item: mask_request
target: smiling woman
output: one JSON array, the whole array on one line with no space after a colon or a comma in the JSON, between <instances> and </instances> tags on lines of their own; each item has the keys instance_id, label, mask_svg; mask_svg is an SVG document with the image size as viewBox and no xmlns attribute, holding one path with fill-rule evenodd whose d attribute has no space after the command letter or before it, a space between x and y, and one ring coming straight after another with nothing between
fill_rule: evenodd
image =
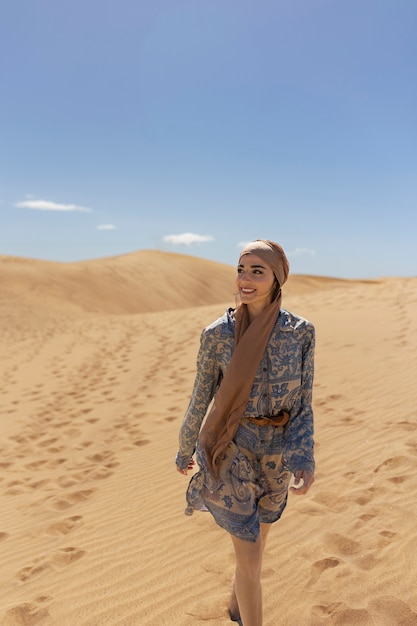
<instances>
[{"instance_id":1,"label":"smiling woman","mask_svg":"<svg viewBox=\"0 0 417 626\"><path fill-rule=\"evenodd\" d=\"M260 311L274 299L274 292L280 289L280 285L272 270L260 257L253 253L248 253L241 256L237 271L237 277L236 281L239 295L241 302L247 305L249 314L253 316L255 311Z\"/></svg>"},{"instance_id":2,"label":"smiling woman","mask_svg":"<svg viewBox=\"0 0 417 626\"><path fill-rule=\"evenodd\" d=\"M306 320L281 308L281 288L289 275L289 262L280 244L267 240L257 240L244 247L239 258L236 280L240 304L203 330L197 364L197 373L191 398L180 432L178 452L176 462L178 471L184 475L195 467L194 452L199 468L188 485L186 514L191 515L194 509L210 511L216 522L230 534L236 557L236 571L229 603L230 618L247 626L262 626L262 595L260 578L263 551L271 525L280 518L286 506L291 475L295 476L295 486L290 489L298 494L306 494L314 480L312 390L315 334L313 325Z\"/></svg>"}]
</instances>

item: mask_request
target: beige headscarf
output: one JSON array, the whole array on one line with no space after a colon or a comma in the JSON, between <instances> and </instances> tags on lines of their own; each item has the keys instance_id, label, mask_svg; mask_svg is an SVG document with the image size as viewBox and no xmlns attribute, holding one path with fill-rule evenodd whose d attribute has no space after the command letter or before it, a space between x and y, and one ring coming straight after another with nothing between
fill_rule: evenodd
<instances>
[{"instance_id":1,"label":"beige headscarf","mask_svg":"<svg viewBox=\"0 0 417 626\"><path fill-rule=\"evenodd\" d=\"M218 475L218 464L222 453L233 438L235 434L249 398L254 378L271 333L279 314L282 297L280 288L275 298L265 309L250 322L246 304L240 304L235 312L235 348L222 382L215 396L211 409L201 430L199 439L201 448L205 451L208 468L213 475ZM252 253L257 255L272 269L280 287L286 282L289 271L289 263L281 245L268 240L257 240L247 245L239 256Z\"/></svg>"}]
</instances>

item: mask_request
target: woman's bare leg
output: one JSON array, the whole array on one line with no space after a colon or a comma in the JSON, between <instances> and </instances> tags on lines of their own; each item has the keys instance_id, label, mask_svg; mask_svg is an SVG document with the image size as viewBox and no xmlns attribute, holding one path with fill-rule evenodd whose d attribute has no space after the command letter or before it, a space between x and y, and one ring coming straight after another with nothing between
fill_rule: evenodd
<instances>
[{"instance_id":1,"label":"woman's bare leg","mask_svg":"<svg viewBox=\"0 0 417 626\"><path fill-rule=\"evenodd\" d=\"M231 589L231 593L229 601L229 610L230 616L232 620L237 621L240 617L240 613L239 606L236 594L235 585L235 574L232 578ZM265 548L267 538L269 531L271 527L271 524L267 524L261 523L260 525L262 548L262 555Z\"/></svg>"},{"instance_id":2,"label":"woman's bare leg","mask_svg":"<svg viewBox=\"0 0 417 626\"><path fill-rule=\"evenodd\" d=\"M260 524L260 528L262 544L262 552L264 551L268 535L271 528L272 524L263 523L261 522Z\"/></svg>"},{"instance_id":3,"label":"woman's bare leg","mask_svg":"<svg viewBox=\"0 0 417 626\"><path fill-rule=\"evenodd\" d=\"M235 573L232 578L231 585L231 590L228 607L231 620L236 621L240 618L240 614L239 607L236 595L235 584Z\"/></svg>"},{"instance_id":4,"label":"woman's bare leg","mask_svg":"<svg viewBox=\"0 0 417 626\"><path fill-rule=\"evenodd\" d=\"M229 609L232 618L236 618L241 617L244 626L262 626L262 593L260 575L261 577L262 556L266 541L270 528L270 524L261 524L261 530L260 535L255 543L244 541L231 535L233 543L236 557L236 570L234 578L232 582L232 591L229 605Z\"/></svg>"}]
</instances>

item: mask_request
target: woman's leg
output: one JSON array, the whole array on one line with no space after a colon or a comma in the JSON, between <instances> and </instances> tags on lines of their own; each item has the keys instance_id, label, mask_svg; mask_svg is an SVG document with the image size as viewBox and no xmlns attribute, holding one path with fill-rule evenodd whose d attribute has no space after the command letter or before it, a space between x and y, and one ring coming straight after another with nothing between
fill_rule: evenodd
<instances>
[{"instance_id":1,"label":"woman's leg","mask_svg":"<svg viewBox=\"0 0 417 626\"><path fill-rule=\"evenodd\" d=\"M240 617L240 613L239 606L236 594L235 583L235 574L232 579L231 589L231 593L229 601L229 610L230 616L233 621L237 621ZM267 538L269 531L271 527L271 524L267 524L261 523L260 526L261 533L262 551L262 555L265 548Z\"/></svg>"},{"instance_id":2,"label":"woman's leg","mask_svg":"<svg viewBox=\"0 0 417 626\"><path fill-rule=\"evenodd\" d=\"M229 606L229 610L232 618L236 618L241 617L244 626L262 626L262 601L261 576L262 556L266 541L270 528L270 524L261 524L261 530L260 535L255 543L244 541L232 535L231 535L235 551L236 559L236 569Z\"/></svg>"},{"instance_id":3,"label":"woman's leg","mask_svg":"<svg viewBox=\"0 0 417 626\"><path fill-rule=\"evenodd\" d=\"M272 524L268 523L262 523L261 521L260 526L262 545L262 552L264 551L268 535Z\"/></svg>"},{"instance_id":4,"label":"woman's leg","mask_svg":"<svg viewBox=\"0 0 417 626\"><path fill-rule=\"evenodd\" d=\"M228 608L230 617L232 621L236 621L237 622L240 618L240 614L239 607L236 595L235 584L235 573L232 578L231 585L231 590Z\"/></svg>"},{"instance_id":5,"label":"woman's leg","mask_svg":"<svg viewBox=\"0 0 417 626\"><path fill-rule=\"evenodd\" d=\"M234 536L232 536L236 559L235 588L241 618L244 626L262 626L262 594L260 577L261 573L262 551L262 541L260 535L255 543L242 540Z\"/></svg>"}]
</instances>

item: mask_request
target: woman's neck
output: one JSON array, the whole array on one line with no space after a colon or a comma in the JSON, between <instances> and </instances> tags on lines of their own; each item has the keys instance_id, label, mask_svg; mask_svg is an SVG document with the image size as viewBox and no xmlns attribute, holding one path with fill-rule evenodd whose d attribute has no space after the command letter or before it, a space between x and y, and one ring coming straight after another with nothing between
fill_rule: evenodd
<instances>
[{"instance_id":1,"label":"woman's neck","mask_svg":"<svg viewBox=\"0 0 417 626\"><path fill-rule=\"evenodd\" d=\"M248 304L247 305L247 310L250 323L270 305L268 304L259 306Z\"/></svg>"}]
</instances>

